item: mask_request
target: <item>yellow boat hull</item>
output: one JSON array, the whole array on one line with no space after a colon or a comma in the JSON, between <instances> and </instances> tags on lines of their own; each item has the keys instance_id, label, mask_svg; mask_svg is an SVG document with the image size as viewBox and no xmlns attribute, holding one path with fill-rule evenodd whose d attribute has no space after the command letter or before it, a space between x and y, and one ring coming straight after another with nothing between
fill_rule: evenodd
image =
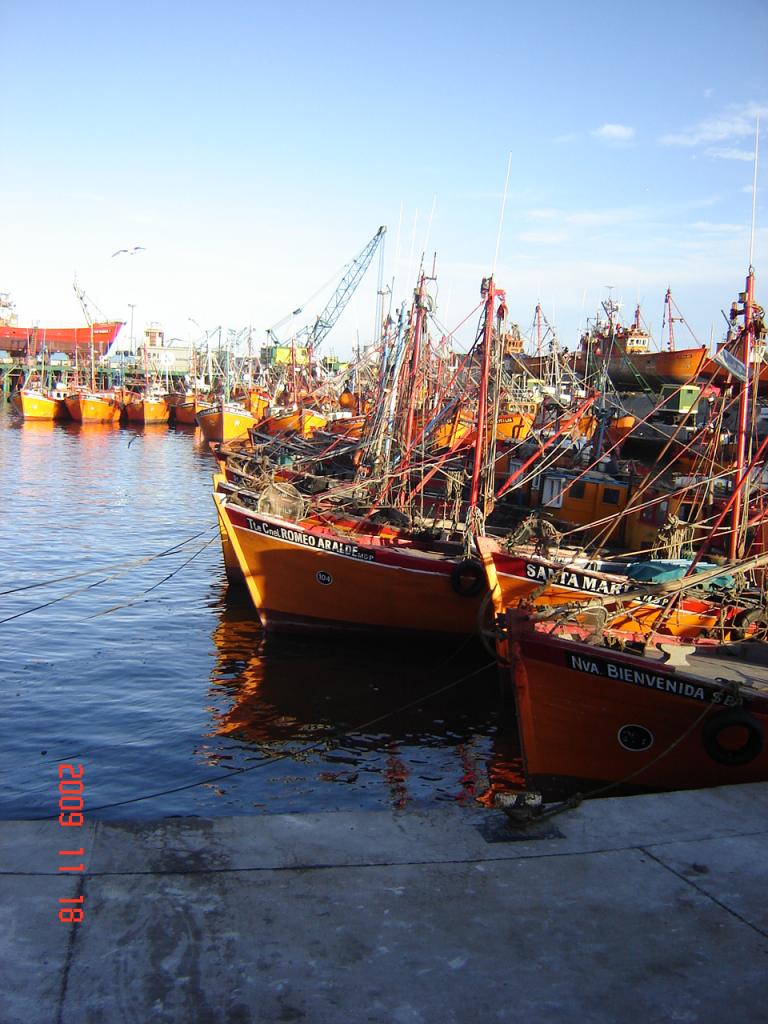
<instances>
[{"instance_id":1,"label":"yellow boat hull","mask_svg":"<svg viewBox=\"0 0 768 1024\"><path fill-rule=\"evenodd\" d=\"M165 399L146 399L138 398L126 403L125 408L127 418L130 422L150 424L163 424L169 421L170 409Z\"/></svg>"},{"instance_id":2,"label":"yellow boat hull","mask_svg":"<svg viewBox=\"0 0 768 1024\"><path fill-rule=\"evenodd\" d=\"M196 418L198 413L207 411L212 408L211 404L197 399L193 399L176 405L174 410L175 418L177 424L189 425L194 426L197 422Z\"/></svg>"},{"instance_id":3,"label":"yellow boat hull","mask_svg":"<svg viewBox=\"0 0 768 1024\"><path fill-rule=\"evenodd\" d=\"M13 394L11 401L12 407L26 420L49 421L67 418L68 414L64 399L60 398L55 399L41 393L29 390L23 390Z\"/></svg>"},{"instance_id":4,"label":"yellow boat hull","mask_svg":"<svg viewBox=\"0 0 768 1024\"><path fill-rule=\"evenodd\" d=\"M206 410L197 413L196 420L206 441L219 443L246 437L250 428L255 425L256 421L252 415L244 410L237 411L223 410L219 407Z\"/></svg>"},{"instance_id":5,"label":"yellow boat hull","mask_svg":"<svg viewBox=\"0 0 768 1024\"><path fill-rule=\"evenodd\" d=\"M73 420L83 423L115 423L119 421L122 410L121 404L117 397L92 394L71 395L65 399L66 407Z\"/></svg>"},{"instance_id":6,"label":"yellow boat hull","mask_svg":"<svg viewBox=\"0 0 768 1024\"><path fill-rule=\"evenodd\" d=\"M297 410L281 415L277 415L270 417L263 422L262 427L266 433L273 435L284 433L296 433L306 437L310 436L316 431L326 426L328 418L311 410Z\"/></svg>"}]
</instances>

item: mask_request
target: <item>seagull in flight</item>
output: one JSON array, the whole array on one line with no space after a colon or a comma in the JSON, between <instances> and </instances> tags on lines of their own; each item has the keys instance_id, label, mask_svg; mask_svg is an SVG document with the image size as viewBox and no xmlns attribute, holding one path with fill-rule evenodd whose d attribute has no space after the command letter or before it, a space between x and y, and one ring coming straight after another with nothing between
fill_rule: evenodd
<instances>
[{"instance_id":1,"label":"seagull in flight","mask_svg":"<svg viewBox=\"0 0 768 1024\"><path fill-rule=\"evenodd\" d=\"M134 255L137 251L144 251L145 247L141 246L136 246L131 249L124 248L116 251L112 254L112 258L120 254L125 253L130 255Z\"/></svg>"}]
</instances>

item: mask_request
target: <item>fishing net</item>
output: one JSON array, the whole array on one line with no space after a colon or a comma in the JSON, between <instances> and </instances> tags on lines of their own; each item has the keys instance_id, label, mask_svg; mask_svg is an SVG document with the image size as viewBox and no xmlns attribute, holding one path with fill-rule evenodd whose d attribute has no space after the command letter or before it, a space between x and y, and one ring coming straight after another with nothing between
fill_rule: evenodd
<instances>
[{"instance_id":1,"label":"fishing net","mask_svg":"<svg viewBox=\"0 0 768 1024\"><path fill-rule=\"evenodd\" d=\"M288 483L279 483L271 482L259 495L257 506L258 511L281 518L295 520L302 518L305 510L305 500L296 488Z\"/></svg>"}]
</instances>

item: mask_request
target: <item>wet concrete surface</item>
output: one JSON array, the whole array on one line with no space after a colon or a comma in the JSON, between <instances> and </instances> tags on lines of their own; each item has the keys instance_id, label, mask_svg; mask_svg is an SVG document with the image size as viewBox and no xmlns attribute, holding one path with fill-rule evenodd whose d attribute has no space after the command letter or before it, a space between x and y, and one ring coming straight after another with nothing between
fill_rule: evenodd
<instances>
[{"instance_id":1,"label":"wet concrete surface","mask_svg":"<svg viewBox=\"0 0 768 1024\"><path fill-rule=\"evenodd\" d=\"M369 1022L373 1024L584 1021L707 1022L763 1019L768 951L768 784L590 802L525 832L513 829L499 811L457 808L410 812L353 812L88 824L81 832L85 874L58 873L62 830L55 821L0 823L2 907L0 989L5 993L1 1024L90 1024L134 1022ZM58 899L83 894L84 921L73 926L57 921Z\"/></svg>"}]
</instances>

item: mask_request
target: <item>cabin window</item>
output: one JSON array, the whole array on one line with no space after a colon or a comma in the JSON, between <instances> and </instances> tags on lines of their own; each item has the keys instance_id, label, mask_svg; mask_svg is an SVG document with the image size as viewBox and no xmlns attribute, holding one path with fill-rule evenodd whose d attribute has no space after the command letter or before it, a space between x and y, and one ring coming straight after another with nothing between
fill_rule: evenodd
<instances>
[{"instance_id":1,"label":"cabin window","mask_svg":"<svg viewBox=\"0 0 768 1024\"><path fill-rule=\"evenodd\" d=\"M567 493L570 498L577 499L583 499L585 492L585 485L583 481L573 482Z\"/></svg>"},{"instance_id":2,"label":"cabin window","mask_svg":"<svg viewBox=\"0 0 768 1024\"><path fill-rule=\"evenodd\" d=\"M542 505L550 507L560 508L562 505L563 492L562 491L563 483L562 479L546 477L544 481L542 495Z\"/></svg>"},{"instance_id":3,"label":"cabin window","mask_svg":"<svg viewBox=\"0 0 768 1024\"><path fill-rule=\"evenodd\" d=\"M618 505L620 498L620 490L613 488L603 488L603 503L613 505Z\"/></svg>"}]
</instances>

